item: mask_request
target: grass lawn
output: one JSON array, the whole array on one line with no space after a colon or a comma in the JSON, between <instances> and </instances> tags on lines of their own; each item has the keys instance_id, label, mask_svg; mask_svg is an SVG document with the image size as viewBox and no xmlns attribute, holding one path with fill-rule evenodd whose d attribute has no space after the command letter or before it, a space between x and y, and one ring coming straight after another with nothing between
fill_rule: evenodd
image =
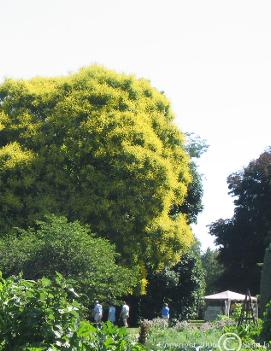
<instances>
[{"instance_id":1,"label":"grass lawn","mask_svg":"<svg viewBox=\"0 0 271 351\"><path fill-rule=\"evenodd\" d=\"M127 331L128 335L138 335L139 333L139 328L127 328Z\"/></svg>"},{"instance_id":2,"label":"grass lawn","mask_svg":"<svg viewBox=\"0 0 271 351\"><path fill-rule=\"evenodd\" d=\"M218 347L219 340L223 334L223 328L209 329L202 328L202 330L197 326L204 324L199 321L195 323L189 323L188 327L181 330L176 330L176 328L159 327L153 328L147 339L146 345L145 346L148 351L196 351L200 346L200 351L221 351ZM240 351L266 351L271 349L269 348L265 348L251 344L247 345L243 341L243 344ZM139 333L139 328L129 328L127 331L132 340L136 340ZM230 339L226 344L229 350L238 351L234 349L235 343L231 349Z\"/></svg>"},{"instance_id":3,"label":"grass lawn","mask_svg":"<svg viewBox=\"0 0 271 351\"><path fill-rule=\"evenodd\" d=\"M218 340L222 334L221 331L215 331L211 330L209 331L203 332L198 329L195 324L203 324L201 323L193 323L194 329L192 330L177 331L173 328L159 328L152 330L152 331L147 340L146 346L148 350L161 350L165 348L163 347L169 348L173 347L174 348L178 345L196 344L199 345L216 345ZM129 336L132 340L136 340L139 334L139 328L128 328L127 331Z\"/></svg>"},{"instance_id":4,"label":"grass lawn","mask_svg":"<svg viewBox=\"0 0 271 351\"><path fill-rule=\"evenodd\" d=\"M173 347L184 345L208 345L210 346L217 345L217 343L222 334L222 331L216 331L212 330L203 332L198 329L193 330L177 331L172 328L167 328L163 329L159 329L152 332L147 341L146 345L148 349L153 350L157 350L161 348L161 346L165 345Z\"/></svg>"}]
</instances>

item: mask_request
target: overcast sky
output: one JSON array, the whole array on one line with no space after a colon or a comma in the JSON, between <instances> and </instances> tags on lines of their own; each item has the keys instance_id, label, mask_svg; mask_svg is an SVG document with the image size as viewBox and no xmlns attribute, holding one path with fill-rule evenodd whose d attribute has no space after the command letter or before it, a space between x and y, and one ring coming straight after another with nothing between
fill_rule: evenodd
<instances>
[{"instance_id":1,"label":"overcast sky","mask_svg":"<svg viewBox=\"0 0 271 351\"><path fill-rule=\"evenodd\" d=\"M149 79L156 88L164 91L171 101L176 115L176 123L182 131L196 133L207 141L210 146L208 151L199 162L200 172L204 174L204 209L194 230L204 249L214 244L205 225L220 218L229 218L233 211L232 199L227 195L226 177L231 173L242 169L249 161L258 157L271 142L271 1L229 0L185 0L75 0L0 0L0 31L1 35L0 50L0 81L6 77L19 78L27 78L39 75L44 76L61 75L76 71L82 66L97 63L120 72L129 73Z\"/></svg>"}]
</instances>

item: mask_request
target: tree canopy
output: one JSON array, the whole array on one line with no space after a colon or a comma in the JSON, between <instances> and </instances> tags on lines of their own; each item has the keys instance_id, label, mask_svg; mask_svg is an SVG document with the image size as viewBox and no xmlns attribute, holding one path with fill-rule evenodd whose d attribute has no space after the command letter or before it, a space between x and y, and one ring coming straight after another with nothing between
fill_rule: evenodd
<instances>
[{"instance_id":1,"label":"tree canopy","mask_svg":"<svg viewBox=\"0 0 271 351\"><path fill-rule=\"evenodd\" d=\"M49 213L66 216L70 220L79 219L81 223L89 224L94 232L113 241L126 263L131 264L148 261L155 267L160 267L169 262L177 262L183 249L191 244L193 238L185 210L173 216L170 211L176 204L180 206L184 204L191 179L189 156L185 150L183 134L174 126L174 118L168 99L149 84L146 80L116 73L97 66L93 66L66 77L50 78L36 78L29 80L6 80L0 87L0 232L7 232L14 226L25 228Z\"/></svg>"},{"instance_id":2,"label":"tree canopy","mask_svg":"<svg viewBox=\"0 0 271 351\"><path fill-rule=\"evenodd\" d=\"M260 269L257 264L263 262L265 250L271 240L271 177L271 148L265 152L261 154L259 158L251 162L243 171L232 174L228 178L228 186L231 194L234 198L235 209L233 218L225 220L221 219L210 225L210 233L216 237L215 241L217 245L220 245L219 254L219 258L225 268L223 276L223 282L228 288L246 291L249 287L254 294L259 292L260 274Z\"/></svg>"},{"instance_id":3,"label":"tree canopy","mask_svg":"<svg viewBox=\"0 0 271 351\"><path fill-rule=\"evenodd\" d=\"M205 290L206 295L213 294L219 291L220 290L221 278L223 274L223 265L219 262L218 258L218 254L219 254L217 250L211 250L209 247L201 256L202 265L204 270L205 275L206 291Z\"/></svg>"}]
</instances>

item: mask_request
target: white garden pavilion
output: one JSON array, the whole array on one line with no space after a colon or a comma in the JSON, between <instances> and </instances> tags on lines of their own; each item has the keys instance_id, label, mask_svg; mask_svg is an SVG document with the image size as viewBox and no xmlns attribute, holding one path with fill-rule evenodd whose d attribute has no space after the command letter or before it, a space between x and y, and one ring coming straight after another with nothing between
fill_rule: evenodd
<instances>
[{"instance_id":1,"label":"white garden pavilion","mask_svg":"<svg viewBox=\"0 0 271 351\"><path fill-rule=\"evenodd\" d=\"M211 320L216 319L217 315L220 314L224 314L228 316L230 315L231 304L234 303L240 303L244 301L246 296L247 295L245 295L228 290L222 292L211 295L208 295L204 297L205 300L207 304L207 308L205 312L205 320ZM252 304L257 316L258 316L258 309L257 298L252 296L251 295Z\"/></svg>"}]
</instances>

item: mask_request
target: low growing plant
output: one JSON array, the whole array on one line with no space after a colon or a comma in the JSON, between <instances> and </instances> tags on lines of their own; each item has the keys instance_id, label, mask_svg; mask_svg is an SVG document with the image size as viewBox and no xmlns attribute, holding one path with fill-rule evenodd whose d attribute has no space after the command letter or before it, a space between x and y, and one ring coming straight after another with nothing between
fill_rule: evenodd
<instances>
[{"instance_id":1,"label":"low growing plant","mask_svg":"<svg viewBox=\"0 0 271 351\"><path fill-rule=\"evenodd\" d=\"M2 350L19 350L27 346L49 346L53 344L57 346L69 346L73 339L76 331L79 327L80 323L80 319L84 309L76 300L77 295L73 289L67 285L65 280L59 273L53 281L43 277L40 281L26 280L19 277L11 277L7 279L0 278L0 337Z\"/></svg>"},{"instance_id":2,"label":"low growing plant","mask_svg":"<svg viewBox=\"0 0 271 351\"><path fill-rule=\"evenodd\" d=\"M97 328L84 319L85 309L77 300L78 296L72 287L68 285L65 279L58 273L54 280L43 278L37 281L31 280L26 280L21 277L11 277L7 279L0 277L0 351L55 351L59 350L74 351L87 351L91 350L100 351L110 350L119 351L142 351L143 347L135 343L129 341L124 328L117 328L108 322Z\"/></svg>"},{"instance_id":3,"label":"low growing plant","mask_svg":"<svg viewBox=\"0 0 271 351\"><path fill-rule=\"evenodd\" d=\"M251 323L249 324L237 326L238 325L232 325L226 326L223 328L223 332L226 333L234 333L238 335L241 339L244 344L254 344L257 342L262 341L262 336L261 338L263 324L261 319L258 319L258 324L256 325Z\"/></svg>"}]
</instances>

